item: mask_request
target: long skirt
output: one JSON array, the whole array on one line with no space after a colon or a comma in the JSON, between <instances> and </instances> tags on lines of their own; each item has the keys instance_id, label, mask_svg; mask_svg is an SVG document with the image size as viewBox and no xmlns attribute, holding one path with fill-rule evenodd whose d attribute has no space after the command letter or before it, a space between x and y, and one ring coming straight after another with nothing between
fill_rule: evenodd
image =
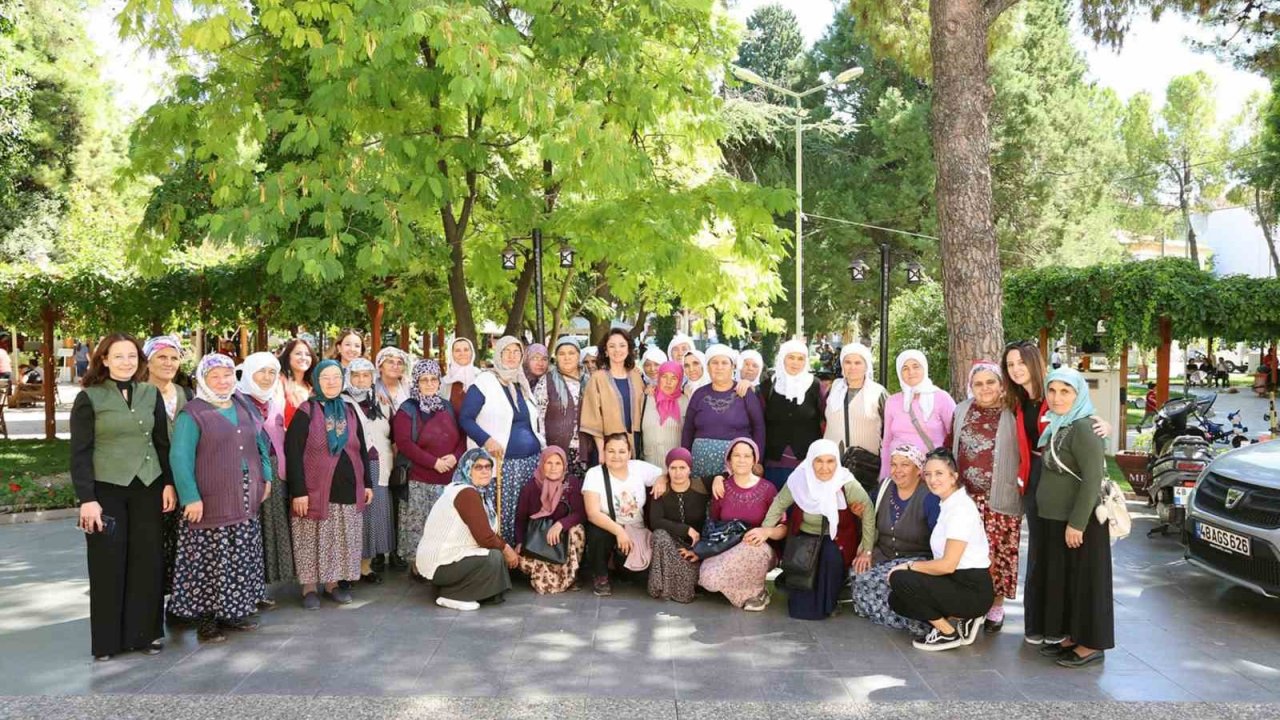
<instances>
[{"instance_id":1,"label":"long skirt","mask_svg":"<svg viewBox=\"0 0 1280 720\"><path fill-rule=\"evenodd\" d=\"M704 438L697 438L692 442L691 452L694 464L692 470L695 477L707 479L717 475L726 474L725 461L727 453L732 441Z\"/></svg>"},{"instance_id":2,"label":"long skirt","mask_svg":"<svg viewBox=\"0 0 1280 720\"><path fill-rule=\"evenodd\" d=\"M565 564L556 564L524 555L520 556L519 570L529 577L532 588L539 594L552 594L565 592L573 587L582 558L585 546L585 530L579 523L567 532L568 550L568 558ZM561 542L565 542L565 534L562 534Z\"/></svg>"},{"instance_id":3,"label":"long skirt","mask_svg":"<svg viewBox=\"0 0 1280 720\"><path fill-rule=\"evenodd\" d=\"M1016 598L1018 580L1019 552L1021 529L1021 517L1007 515L992 510L988 504L988 495L975 493L972 497L983 518L985 530L988 540L991 566L990 571L996 596L1011 599Z\"/></svg>"},{"instance_id":4,"label":"long skirt","mask_svg":"<svg viewBox=\"0 0 1280 720\"><path fill-rule=\"evenodd\" d=\"M112 532L98 532L86 535L89 587L92 654L96 656L113 655L142 648L163 637L164 589L164 572L162 495L163 483L157 480L148 487L135 478L130 485L124 487L102 482L94 482L95 497L102 507L102 516L115 518Z\"/></svg>"},{"instance_id":5,"label":"long skirt","mask_svg":"<svg viewBox=\"0 0 1280 720\"><path fill-rule=\"evenodd\" d=\"M290 519L290 501L283 481L276 481L273 486L271 495L261 504L259 517L264 550L265 580L268 584L290 581L296 577L294 563Z\"/></svg>"},{"instance_id":6,"label":"long skirt","mask_svg":"<svg viewBox=\"0 0 1280 720\"><path fill-rule=\"evenodd\" d=\"M840 591L844 586L847 579L842 553L834 541L828 536L824 538L813 589L807 590L788 590L788 611L791 618L805 620L824 620L836 610Z\"/></svg>"},{"instance_id":7,"label":"long skirt","mask_svg":"<svg viewBox=\"0 0 1280 720\"><path fill-rule=\"evenodd\" d=\"M652 553L648 581L648 592L651 597L659 599L667 598L680 603L693 602L699 577L699 564L690 562L680 555L679 549L688 549L687 545L678 542L666 530L660 529L652 533Z\"/></svg>"},{"instance_id":8,"label":"long skirt","mask_svg":"<svg viewBox=\"0 0 1280 720\"><path fill-rule=\"evenodd\" d=\"M1051 636L1064 636L1085 647L1095 649L1108 649L1114 647L1114 610L1113 606L1111 546L1107 528L1091 517L1085 530L1081 547L1074 549L1068 548L1065 541L1066 522L1040 519L1042 536L1039 561L1041 574L1039 591L1041 599L1045 634Z\"/></svg>"},{"instance_id":9,"label":"long skirt","mask_svg":"<svg viewBox=\"0 0 1280 720\"><path fill-rule=\"evenodd\" d=\"M588 469L586 454L581 452L579 448L568 448L566 452L568 459L568 463L567 476L583 479Z\"/></svg>"},{"instance_id":10,"label":"long skirt","mask_svg":"<svg viewBox=\"0 0 1280 720\"><path fill-rule=\"evenodd\" d=\"M1041 540L1041 524L1037 512L1035 498L1043 463L1040 457L1032 456L1030 478L1023 496L1024 512L1027 521L1028 533L1028 546L1023 596L1024 616L1024 635L1029 636L1044 636L1043 605L1039 595L1040 580L1038 562Z\"/></svg>"},{"instance_id":11,"label":"long skirt","mask_svg":"<svg viewBox=\"0 0 1280 720\"><path fill-rule=\"evenodd\" d=\"M299 584L335 583L344 580L353 582L360 579L360 564L363 541L363 519L355 504L339 504L329 503L327 519L318 521L305 518L292 517L292 533L295 562Z\"/></svg>"},{"instance_id":12,"label":"long skirt","mask_svg":"<svg viewBox=\"0 0 1280 720\"><path fill-rule=\"evenodd\" d=\"M163 514L161 520L164 563L164 592L166 596L172 594L178 542L179 526L182 515L182 509L180 505L175 511Z\"/></svg>"},{"instance_id":13,"label":"long skirt","mask_svg":"<svg viewBox=\"0 0 1280 720\"><path fill-rule=\"evenodd\" d=\"M520 494L525 485L532 480L538 464L538 455L524 458L505 458L502 462L502 471L500 483L501 506L499 510L501 525L500 533L506 543L514 547L516 543L515 530L518 503Z\"/></svg>"},{"instance_id":14,"label":"long skirt","mask_svg":"<svg viewBox=\"0 0 1280 720\"><path fill-rule=\"evenodd\" d=\"M774 551L767 543L755 547L743 542L725 552L702 561L699 573L699 584L708 591L721 593L736 607L741 607L765 590L766 575L775 565Z\"/></svg>"},{"instance_id":15,"label":"long skirt","mask_svg":"<svg viewBox=\"0 0 1280 720\"><path fill-rule=\"evenodd\" d=\"M501 552L490 548L485 555L468 557L437 568L431 580L432 584L437 588L438 596L461 601L480 601L510 590L511 583L507 566Z\"/></svg>"},{"instance_id":16,"label":"long skirt","mask_svg":"<svg viewBox=\"0 0 1280 720\"><path fill-rule=\"evenodd\" d=\"M169 608L175 615L191 618L204 618L231 621L242 619L257 611L257 604L265 597L265 585L262 529L258 518L254 517L236 524L217 528L194 529L184 519L180 527L173 593Z\"/></svg>"},{"instance_id":17,"label":"long skirt","mask_svg":"<svg viewBox=\"0 0 1280 720\"><path fill-rule=\"evenodd\" d=\"M416 556L417 548L420 543L426 520L434 506L441 496L446 485L429 484L410 480L407 486L408 492L408 499L400 503L399 512L399 526L398 545L400 558L412 563Z\"/></svg>"},{"instance_id":18,"label":"long skirt","mask_svg":"<svg viewBox=\"0 0 1280 720\"><path fill-rule=\"evenodd\" d=\"M887 576L892 568L913 560L927 560L925 556L916 556L893 559L873 565L868 571L854 576L853 587L854 610L856 614L869 619L873 622L890 628L907 630L913 635L921 635L926 633L930 626L926 623L899 615L889 605L890 589Z\"/></svg>"},{"instance_id":19,"label":"long skirt","mask_svg":"<svg viewBox=\"0 0 1280 720\"><path fill-rule=\"evenodd\" d=\"M392 552L394 540L391 516L392 509L389 488L375 483L373 487L373 501L365 507L364 517L362 558L370 559L377 555L386 554Z\"/></svg>"}]
</instances>

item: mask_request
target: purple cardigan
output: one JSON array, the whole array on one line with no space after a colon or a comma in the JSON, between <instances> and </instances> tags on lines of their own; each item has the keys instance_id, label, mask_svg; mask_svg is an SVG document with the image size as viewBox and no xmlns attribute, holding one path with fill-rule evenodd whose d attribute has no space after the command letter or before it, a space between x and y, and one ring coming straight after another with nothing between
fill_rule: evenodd
<instances>
[{"instance_id":1,"label":"purple cardigan","mask_svg":"<svg viewBox=\"0 0 1280 720\"><path fill-rule=\"evenodd\" d=\"M948 393L939 389L933 393L934 406L930 415L926 418L920 406L919 395L913 398L911 407L934 447L923 447L924 443L903 406L903 396L901 392L893 394L886 400L883 438L881 454L881 478L888 477L892 450L897 445L907 443L914 445L926 453L937 447L949 447L947 440L951 436L953 416L957 404Z\"/></svg>"},{"instance_id":2,"label":"purple cardigan","mask_svg":"<svg viewBox=\"0 0 1280 720\"><path fill-rule=\"evenodd\" d=\"M562 498L551 517L560 523L565 532L582 523L586 516L580 480L570 477L563 482L567 483ZM539 511L541 507L541 491L536 482L530 481L522 488L518 501L515 526L515 537L517 546L524 543L527 526L531 515ZM562 536L562 542L567 542L567 537Z\"/></svg>"},{"instance_id":3,"label":"purple cardigan","mask_svg":"<svg viewBox=\"0 0 1280 720\"><path fill-rule=\"evenodd\" d=\"M765 424L763 407L754 390L742 398L737 397L735 389L724 391L715 391L710 384L695 390L688 403L682 433L682 447L692 450L693 441L700 438L726 440L731 440L741 437L750 437L760 449L765 447ZM723 412L716 412L716 407L724 407Z\"/></svg>"}]
</instances>

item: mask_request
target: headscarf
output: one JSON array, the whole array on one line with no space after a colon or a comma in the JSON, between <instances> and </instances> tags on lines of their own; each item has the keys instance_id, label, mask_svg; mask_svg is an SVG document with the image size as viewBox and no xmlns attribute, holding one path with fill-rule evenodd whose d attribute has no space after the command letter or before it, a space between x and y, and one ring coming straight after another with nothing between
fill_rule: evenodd
<instances>
[{"instance_id":1,"label":"headscarf","mask_svg":"<svg viewBox=\"0 0 1280 720\"><path fill-rule=\"evenodd\" d=\"M999 365L993 361L987 360L978 360L973 362L968 375L967 384L968 398L974 398L972 387L974 379L979 372L987 371L993 373L998 380L1003 380L1003 374Z\"/></svg>"},{"instance_id":2,"label":"headscarf","mask_svg":"<svg viewBox=\"0 0 1280 720\"><path fill-rule=\"evenodd\" d=\"M752 449L754 458L753 464L760 462L760 451L753 439L746 437L739 437L732 441L726 450L724 461L724 468L726 472L731 473L730 462L730 458L734 449L740 444L744 444L748 446Z\"/></svg>"},{"instance_id":3,"label":"headscarf","mask_svg":"<svg viewBox=\"0 0 1280 720\"><path fill-rule=\"evenodd\" d=\"M789 476L786 484L796 504L806 513L823 516L827 519L830 537L835 540L839 519L839 511L848 506L843 489L846 484L857 481L853 475L840 464L838 446L831 440L821 439L811 443L804 461ZM830 456L836 459L835 474L829 481L822 481L817 477L813 464L816 458Z\"/></svg>"},{"instance_id":4,"label":"headscarf","mask_svg":"<svg viewBox=\"0 0 1280 720\"><path fill-rule=\"evenodd\" d=\"M324 416L329 450L332 455L338 455L347 443L348 439L348 431L346 409L346 403L341 392L332 398L325 397L319 381L321 372L333 366L342 372L342 366L337 360L330 358L323 360L316 365L312 372L313 399L321 405Z\"/></svg>"},{"instance_id":5,"label":"headscarf","mask_svg":"<svg viewBox=\"0 0 1280 720\"><path fill-rule=\"evenodd\" d=\"M441 373L438 361L430 358L424 358L413 365L410 388L410 398L418 404L420 411L428 417L441 410L445 409L445 400L437 393L425 396L421 392L419 388L419 381L423 376L432 375L440 378Z\"/></svg>"},{"instance_id":6,"label":"headscarf","mask_svg":"<svg viewBox=\"0 0 1280 720\"><path fill-rule=\"evenodd\" d=\"M357 372L371 372L376 382L377 375L374 364L364 357L358 357L353 359L347 369L344 379L344 386L343 393L362 409L366 418L370 420L380 419L382 415L381 408L377 400L373 384L367 389L356 388L351 381L352 375Z\"/></svg>"},{"instance_id":7,"label":"headscarf","mask_svg":"<svg viewBox=\"0 0 1280 720\"><path fill-rule=\"evenodd\" d=\"M208 402L218 404L225 404L230 402L235 389L234 384L231 391L224 394L215 393L208 385L206 379L208 373L212 370L218 368L227 368L234 373L235 365L234 361L229 357L220 353L210 353L201 359L196 369L197 397Z\"/></svg>"},{"instance_id":8,"label":"headscarf","mask_svg":"<svg viewBox=\"0 0 1280 720\"><path fill-rule=\"evenodd\" d=\"M697 386L700 387L711 383L710 371L709 364L711 360L717 357L723 357L728 359L731 366L736 366L738 355L733 349L726 345L717 343L708 347L705 353L696 353L702 362L704 371L703 378L704 382L700 381Z\"/></svg>"},{"instance_id":9,"label":"headscarf","mask_svg":"<svg viewBox=\"0 0 1280 720\"><path fill-rule=\"evenodd\" d=\"M891 456L899 456L904 457L911 461L918 469L922 469L926 461L926 455L916 445L909 443L903 443L894 447L891 452Z\"/></svg>"},{"instance_id":10,"label":"headscarf","mask_svg":"<svg viewBox=\"0 0 1280 720\"><path fill-rule=\"evenodd\" d=\"M665 423L669 420L680 420L680 415L679 401L682 396L681 386L683 381L683 370L681 365L673 360L668 360L660 365L658 372L658 381L655 385L654 396L660 425ZM677 379L675 392L668 394L662 390L660 379L664 373L674 373Z\"/></svg>"},{"instance_id":11,"label":"headscarf","mask_svg":"<svg viewBox=\"0 0 1280 720\"><path fill-rule=\"evenodd\" d=\"M589 356L598 358L598 348L593 345L589 345L582 349L582 355L584 359Z\"/></svg>"},{"instance_id":12,"label":"headscarf","mask_svg":"<svg viewBox=\"0 0 1280 720\"><path fill-rule=\"evenodd\" d=\"M748 359L753 360L760 369L756 378L751 381L753 387L758 386L764 375L765 366L762 355L757 351L753 349L749 349L742 352L739 357L736 366L740 379L746 379L742 377L742 371Z\"/></svg>"},{"instance_id":13,"label":"headscarf","mask_svg":"<svg viewBox=\"0 0 1280 720\"><path fill-rule=\"evenodd\" d=\"M280 365L278 358L268 352L256 352L246 357L240 367L241 375L236 388L243 394L251 397L260 403L266 404L273 400L280 385L279 375ZM260 370L269 368L277 371L276 381L267 389L262 389L253 377Z\"/></svg>"},{"instance_id":14,"label":"headscarf","mask_svg":"<svg viewBox=\"0 0 1280 720\"><path fill-rule=\"evenodd\" d=\"M660 366L667 362L668 358L666 354L660 349L655 346L649 346L641 358L641 365L642 371L644 363L649 362L654 362ZM656 384L658 373L655 373L655 377L652 380L642 372L642 378L646 384Z\"/></svg>"},{"instance_id":15,"label":"headscarf","mask_svg":"<svg viewBox=\"0 0 1280 720\"><path fill-rule=\"evenodd\" d=\"M677 446L668 452L664 461L664 468L669 469L670 465L677 460L685 462L692 471L693 465L693 459L690 451L680 446Z\"/></svg>"},{"instance_id":16,"label":"headscarf","mask_svg":"<svg viewBox=\"0 0 1280 720\"><path fill-rule=\"evenodd\" d=\"M476 486L471 479L471 469L475 462L481 459L486 459L493 465L496 473L497 464L493 457L481 447L468 449L459 460L451 480L451 485L461 485L475 488L480 494L491 526L497 524L497 517L494 500L495 490L495 481L491 481L487 486L483 487Z\"/></svg>"},{"instance_id":17,"label":"headscarf","mask_svg":"<svg viewBox=\"0 0 1280 720\"><path fill-rule=\"evenodd\" d=\"M389 357L394 355L400 357L407 365L409 361L408 354L399 348L394 346L385 346L377 354L373 363L376 368L380 368L384 361Z\"/></svg>"},{"instance_id":18,"label":"headscarf","mask_svg":"<svg viewBox=\"0 0 1280 720\"><path fill-rule=\"evenodd\" d=\"M534 474L533 479L540 491L540 510L530 515L530 519L537 519L551 516L562 499L566 484L567 475L569 470L566 452L558 446L550 445L541 452ZM563 471L560 480L552 481L544 476L543 471L546 460L553 455L558 455L563 463Z\"/></svg>"},{"instance_id":19,"label":"headscarf","mask_svg":"<svg viewBox=\"0 0 1280 720\"><path fill-rule=\"evenodd\" d=\"M393 356L399 356L407 370L412 366L412 359L408 353L395 346L386 346L378 352L373 364L377 370L375 377L374 389L390 401L394 413L401 403L413 395L406 387L406 382L403 376L399 382L397 392L393 394L386 385L381 374L381 367L384 361Z\"/></svg>"},{"instance_id":20,"label":"headscarf","mask_svg":"<svg viewBox=\"0 0 1280 720\"><path fill-rule=\"evenodd\" d=\"M773 390L797 405L803 403L806 394L813 383L814 377L808 368L809 354L807 345L799 340L791 340L782 344L776 356L773 379ZM787 372L785 362L786 356L793 353L799 353L805 356L805 366L801 372L793 375Z\"/></svg>"},{"instance_id":21,"label":"headscarf","mask_svg":"<svg viewBox=\"0 0 1280 720\"><path fill-rule=\"evenodd\" d=\"M491 371L501 382L506 387L516 385L527 399L532 397L532 392L522 364L514 368L506 368L503 364L501 355L504 349L511 345L520 345L523 351L523 345L518 339L512 336L504 336L495 343L494 350L494 365Z\"/></svg>"},{"instance_id":22,"label":"headscarf","mask_svg":"<svg viewBox=\"0 0 1280 720\"><path fill-rule=\"evenodd\" d=\"M840 353L840 367L846 356L856 354L863 359L866 367L866 375L860 396L861 396L865 415L872 416L878 414L880 398L887 392L883 386L873 380L873 373L872 356L869 348L860 343L849 343L842 346ZM833 382L828 394L827 407L839 407L843 405L848 389L842 371L840 376Z\"/></svg>"},{"instance_id":23,"label":"headscarf","mask_svg":"<svg viewBox=\"0 0 1280 720\"><path fill-rule=\"evenodd\" d=\"M684 334L676 334L667 345L666 352L667 358L678 362L682 362L684 357L674 357L672 353L673 348L677 345L683 344L687 345L692 350L696 350L696 346L692 337Z\"/></svg>"},{"instance_id":24,"label":"headscarf","mask_svg":"<svg viewBox=\"0 0 1280 720\"><path fill-rule=\"evenodd\" d=\"M1072 386L1078 394L1073 405L1066 414L1060 415L1050 410L1045 415L1048 425L1039 438L1037 447L1045 447L1055 432L1081 418L1093 416L1096 411L1091 401L1086 380L1082 374L1074 369L1065 366L1050 372L1045 381L1044 389L1046 398L1049 384L1055 380Z\"/></svg>"},{"instance_id":25,"label":"headscarf","mask_svg":"<svg viewBox=\"0 0 1280 720\"><path fill-rule=\"evenodd\" d=\"M567 410L571 395L556 361L552 361L548 373L551 383L555 386L559 401L561 410ZM566 335L557 340L552 351L558 353L559 348L566 345L570 345L581 352L578 342L573 338ZM581 368L581 357L579 363L579 372Z\"/></svg>"},{"instance_id":26,"label":"headscarf","mask_svg":"<svg viewBox=\"0 0 1280 720\"><path fill-rule=\"evenodd\" d=\"M181 359L184 355L181 341L176 335L163 335L150 338L143 344L143 352L144 358L148 360L157 352L162 349L169 348L174 349L178 354Z\"/></svg>"},{"instance_id":27,"label":"headscarf","mask_svg":"<svg viewBox=\"0 0 1280 720\"><path fill-rule=\"evenodd\" d=\"M709 384L711 382L706 360L706 356L700 351L695 349L690 351L680 361L683 367L683 361L691 355L697 359L703 370L701 378L696 380L686 378L688 388L692 391Z\"/></svg>"},{"instance_id":28,"label":"headscarf","mask_svg":"<svg viewBox=\"0 0 1280 720\"><path fill-rule=\"evenodd\" d=\"M913 396L919 396L921 409L926 418L931 415L934 405L934 399L933 394L938 390L928 377L929 368L927 358L920 350L906 350L899 354L896 360L896 369L901 386L904 400L903 410L909 412ZM924 377L920 383L914 387L907 386L902 380L902 368L907 361L913 359L920 363L923 369Z\"/></svg>"},{"instance_id":29,"label":"headscarf","mask_svg":"<svg viewBox=\"0 0 1280 720\"><path fill-rule=\"evenodd\" d=\"M537 383L541 376L535 376L532 371L531 366L532 359L537 355L541 355L549 361L550 357L546 346L540 343L535 343L528 346L525 350L523 362L523 366L526 379L531 386Z\"/></svg>"},{"instance_id":30,"label":"headscarf","mask_svg":"<svg viewBox=\"0 0 1280 720\"><path fill-rule=\"evenodd\" d=\"M467 337L458 337L450 345L450 358L449 371L441 380L442 384L461 383L464 391L469 389L480 372L475 365L477 355L474 344ZM465 343L472 349L472 360L465 365L452 361L452 348L459 343Z\"/></svg>"}]
</instances>

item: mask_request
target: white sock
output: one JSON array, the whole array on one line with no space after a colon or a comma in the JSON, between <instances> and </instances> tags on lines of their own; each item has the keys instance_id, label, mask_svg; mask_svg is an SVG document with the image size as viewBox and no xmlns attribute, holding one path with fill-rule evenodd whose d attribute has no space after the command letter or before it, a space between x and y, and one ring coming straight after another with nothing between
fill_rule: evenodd
<instances>
[{"instance_id":1,"label":"white sock","mask_svg":"<svg viewBox=\"0 0 1280 720\"><path fill-rule=\"evenodd\" d=\"M478 610L480 606L478 602L470 601L461 601L439 596L436 600L437 605L443 607L460 611L473 611Z\"/></svg>"}]
</instances>

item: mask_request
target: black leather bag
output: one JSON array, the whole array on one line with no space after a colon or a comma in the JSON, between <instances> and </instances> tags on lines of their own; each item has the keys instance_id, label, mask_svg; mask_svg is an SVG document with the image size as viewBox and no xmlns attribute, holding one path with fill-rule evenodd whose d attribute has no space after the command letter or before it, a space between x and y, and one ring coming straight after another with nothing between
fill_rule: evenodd
<instances>
[{"instance_id":1,"label":"black leather bag","mask_svg":"<svg viewBox=\"0 0 1280 720\"><path fill-rule=\"evenodd\" d=\"M841 464L853 475L869 496L875 493L879 485L879 475L881 463L880 456L864 448L855 446L845 450L842 457Z\"/></svg>"},{"instance_id":2,"label":"black leather bag","mask_svg":"<svg viewBox=\"0 0 1280 720\"><path fill-rule=\"evenodd\" d=\"M740 543L748 530L747 526L742 521L736 520L724 522L716 522L708 519L698 542L693 546L692 551L700 559L705 559L718 555L731 549Z\"/></svg>"},{"instance_id":3,"label":"black leather bag","mask_svg":"<svg viewBox=\"0 0 1280 720\"><path fill-rule=\"evenodd\" d=\"M780 565L784 572L783 581L787 588L795 590L812 590L816 581L816 576L824 539L829 535L829 525L824 516L821 533L817 536L800 533L788 536Z\"/></svg>"},{"instance_id":4,"label":"black leather bag","mask_svg":"<svg viewBox=\"0 0 1280 720\"><path fill-rule=\"evenodd\" d=\"M554 546L547 542L546 535L551 526L555 524L556 520L549 516L529 520L522 549L524 555L556 565L564 565L568 559L568 533L562 533L560 542Z\"/></svg>"}]
</instances>

